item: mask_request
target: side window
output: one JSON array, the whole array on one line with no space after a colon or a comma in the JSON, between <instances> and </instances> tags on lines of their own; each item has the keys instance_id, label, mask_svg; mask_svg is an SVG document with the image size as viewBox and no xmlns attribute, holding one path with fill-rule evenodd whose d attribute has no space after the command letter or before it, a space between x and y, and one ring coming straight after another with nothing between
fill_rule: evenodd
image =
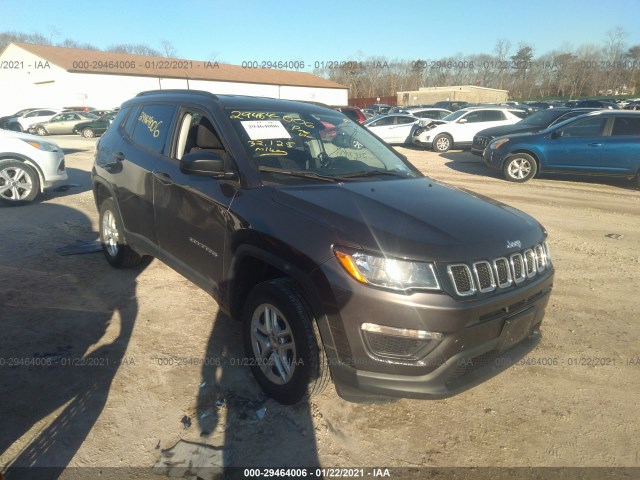
<instances>
[{"instance_id":1,"label":"side window","mask_svg":"<svg viewBox=\"0 0 640 480\"><path fill-rule=\"evenodd\" d=\"M133 130L137 121L138 116L139 112L139 107L132 107L131 112L129 115L123 128L126 135L131 138L133 135Z\"/></svg>"},{"instance_id":2,"label":"side window","mask_svg":"<svg viewBox=\"0 0 640 480\"><path fill-rule=\"evenodd\" d=\"M528 115L526 111L519 111L515 110L510 112L521 119L523 119Z\"/></svg>"},{"instance_id":3,"label":"side window","mask_svg":"<svg viewBox=\"0 0 640 480\"><path fill-rule=\"evenodd\" d=\"M397 119L397 125L406 124L414 123L415 119L408 117L396 117Z\"/></svg>"},{"instance_id":4,"label":"side window","mask_svg":"<svg viewBox=\"0 0 640 480\"><path fill-rule=\"evenodd\" d=\"M172 105L144 105L135 119L135 124L132 139L134 142L152 151L160 154L164 154L164 146L171 127L174 114L176 107Z\"/></svg>"},{"instance_id":5,"label":"side window","mask_svg":"<svg viewBox=\"0 0 640 480\"><path fill-rule=\"evenodd\" d=\"M57 115L51 118L51 122L55 122L62 121L64 119L64 115Z\"/></svg>"},{"instance_id":6,"label":"side window","mask_svg":"<svg viewBox=\"0 0 640 480\"><path fill-rule=\"evenodd\" d=\"M222 157L226 151L211 121L201 112L189 109L184 109L179 120L179 131L174 155L176 159L181 159L183 155L190 153L202 151L217 153Z\"/></svg>"},{"instance_id":7,"label":"side window","mask_svg":"<svg viewBox=\"0 0 640 480\"><path fill-rule=\"evenodd\" d=\"M132 108L130 107L126 107L113 114L113 120L111 123L111 127L110 125L109 130L116 130L118 126L119 126L124 122Z\"/></svg>"},{"instance_id":8,"label":"side window","mask_svg":"<svg viewBox=\"0 0 640 480\"><path fill-rule=\"evenodd\" d=\"M395 124L394 123L394 117L390 116L389 117L385 117L375 122L371 125L373 127L386 126Z\"/></svg>"},{"instance_id":9,"label":"side window","mask_svg":"<svg viewBox=\"0 0 640 480\"><path fill-rule=\"evenodd\" d=\"M604 124L606 122L606 118L598 117L592 117L588 118L582 119L576 121L562 130L563 134L563 137L588 137L601 136Z\"/></svg>"},{"instance_id":10,"label":"side window","mask_svg":"<svg viewBox=\"0 0 640 480\"><path fill-rule=\"evenodd\" d=\"M481 121L486 121L484 122L493 121L500 121L505 119L504 113L500 111L494 110L488 110L483 112L482 119Z\"/></svg>"},{"instance_id":11,"label":"side window","mask_svg":"<svg viewBox=\"0 0 640 480\"><path fill-rule=\"evenodd\" d=\"M614 121L613 129L611 135L614 136L640 136L640 118L622 117L617 117Z\"/></svg>"},{"instance_id":12,"label":"side window","mask_svg":"<svg viewBox=\"0 0 640 480\"><path fill-rule=\"evenodd\" d=\"M483 117L483 112L479 111L475 111L477 112L472 112L468 114L464 117L467 121L467 123L474 123L481 122Z\"/></svg>"}]
</instances>

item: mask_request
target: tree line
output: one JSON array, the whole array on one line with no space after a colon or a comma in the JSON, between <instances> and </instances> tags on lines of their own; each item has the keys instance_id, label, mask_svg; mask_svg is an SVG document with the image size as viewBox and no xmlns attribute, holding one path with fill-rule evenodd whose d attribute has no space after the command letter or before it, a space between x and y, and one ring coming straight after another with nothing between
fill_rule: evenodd
<instances>
[{"instance_id":1,"label":"tree line","mask_svg":"<svg viewBox=\"0 0 640 480\"><path fill-rule=\"evenodd\" d=\"M565 44L549 52L536 56L532 46L521 42L515 49L511 41L504 39L498 40L492 53L465 55L461 54L434 59L426 57L422 59L389 59L377 56L338 62L315 69L314 73L347 86L350 98L395 96L398 91L414 91L422 87L469 85L508 90L510 98L517 99L552 98L566 98L625 95L637 94L640 66L640 45L628 46L625 42L627 34L622 28L618 27L607 33L606 40L599 45L588 44L575 47Z\"/></svg>"},{"instance_id":2,"label":"tree line","mask_svg":"<svg viewBox=\"0 0 640 480\"><path fill-rule=\"evenodd\" d=\"M640 45L628 46L625 40L628 35L620 26L609 31L601 44L588 44L575 47L567 44L537 56L531 44L520 43L516 48L510 40L499 39L491 53L461 54L440 58L394 59L378 56L350 59L334 62L319 62L313 73L349 87L349 98L396 96L397 91L414 91L422 87L469 85L508 90L511 99L591 97L595 96L636 95L640 77ZM54 41L60 35L54 28L48 37L39 33L0 32L0 52L12 41L92 50L101 50L94 45L69 39ZM169 40L161 40L159 50L144 44L123 43L111 45L102 51L164 57L175 57L177 52Z\"/></svg>"},{"instance_id":3,"label":"tree line","mask_svg":"<svg viewBox=\"0 0 640 480\"><path fill-rule=\"evenodd\" d=\"M162 57L175 57L176 50L169 40L161 40L159 49L154 48L145 44L129 43L114 44L109 46L103 50L89 43L85 43L70 39L55 41L56 37L60 36L56 29L52 29L49 37L39 33L27 33L11 31L0 32L0 52L4 50L9 43L14 42L19 42L61 47L110 52Z\"/></svg>"}]
</instances>

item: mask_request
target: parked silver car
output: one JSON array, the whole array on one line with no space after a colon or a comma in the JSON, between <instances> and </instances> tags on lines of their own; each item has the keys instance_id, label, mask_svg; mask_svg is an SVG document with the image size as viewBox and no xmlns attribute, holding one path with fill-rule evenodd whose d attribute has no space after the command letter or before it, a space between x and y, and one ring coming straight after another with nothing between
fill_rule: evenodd
<instances>
[{"instance_id":1,"label":"parked silver car","mask_svg":"<svg viewBox=\"0 0 640 480\"><path fill-rule=\"evenodd\" d=\"M54 116L46 122L34 124L28 129L29 133L35 133L39 135L58 134L73 134L77 124L88 121L98 119L97 115L85 112L65 112Z\"/></svg>"}]
</instances>

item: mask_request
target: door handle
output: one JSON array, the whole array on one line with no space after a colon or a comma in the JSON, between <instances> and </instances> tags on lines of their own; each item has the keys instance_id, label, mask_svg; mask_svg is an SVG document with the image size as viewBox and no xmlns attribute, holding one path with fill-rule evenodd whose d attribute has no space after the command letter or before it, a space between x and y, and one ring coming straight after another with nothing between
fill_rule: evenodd
<instances>
[{"instance_id":1,"label":"door handle","mask_svg":"<svg viewBox=\"0 0 640 480\"><path fill-rule=\"evenodd\" d=\"M112 152L112 156L117 162L121 162L124 161L125 158L123 153L121 152L114 152L113 154Z\"/></svg>"},{"instance_id":2,"label":"door handle","mask_svg":"<svg viewBox=\"0 0 640 480\"><path fill-rule=\"evenodd\" d=\"M161 183L165 185L171 185L174 183L170 175L164 172L153 172L154 177Z\"/></svg>"},{"instance_id":3,"label":"door handle","mask_svg":"<svg viewBox=\"0 0 640 480\"><path fill-rule=\"evenodd\" d=\"M588 146L593 147L598 147L602 146L602 143L591 143L589 144L588 145Z\"/></svg>"}]
</instances>

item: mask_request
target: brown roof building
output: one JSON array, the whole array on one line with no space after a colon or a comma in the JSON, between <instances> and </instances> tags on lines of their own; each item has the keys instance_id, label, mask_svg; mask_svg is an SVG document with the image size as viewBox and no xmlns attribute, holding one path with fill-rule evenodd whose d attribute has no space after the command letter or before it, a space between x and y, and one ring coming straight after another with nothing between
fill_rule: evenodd
<instances>
[{"instance_id":1,"label":"brown roof building","mask_svg":"<svg viewBox=\"0 0 640 480\"><path fill-rule=\"evenodd\" d=\"M0 87L9 101L0 106L1 110L8 114L25 107L60 107L68 105L86 105L102 108L115 106L141 91L154 89L185 88L209 91L213 93L250 95L311 101L346 106L348 98L348 89L342 85L306 72L258 68L248 68L211 61L201 61L87 50L21 43L10 43L0 55L0 62L8 67L0 70ZM287 66L296 67L294 62Z\"/></svg>"}]
</instances>

